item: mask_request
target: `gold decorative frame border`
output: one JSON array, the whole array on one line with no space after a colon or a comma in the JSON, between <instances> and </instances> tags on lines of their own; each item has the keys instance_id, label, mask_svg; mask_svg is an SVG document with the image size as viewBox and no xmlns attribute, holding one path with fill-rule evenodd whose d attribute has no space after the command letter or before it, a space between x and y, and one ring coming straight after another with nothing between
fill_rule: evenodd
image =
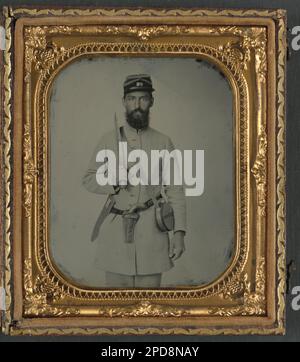
<instances>
[{"instance_id":1,"label":"gold decorative frame border","mask_svg":"<svg viewBox=\"0 0 300 362\"><path fill-rule=\"evenodd\" d=\"M3 284L5 289L5 303L6 309L4 317L4 321L2 321L2 331L8 334L10 324L12 319L11 312L11 305L12 301L11 294L11 283L12 279L11 264L11 242L12 244L11 235L11 200L12 202L11 193L12 172L11 163L11 130L12 116L11 109L12 93L11 89L12 75L12 32L11 25L12 21L7 8L4 9L5 23L5 31L6 49L4 53L4 80L3 84L4 90L4 105L3 109L4 113L4 121L3 125L4 129L3 135L4 153L4 177L5 181L4 198L5 211L4 220L4 265L5 269L4 274L4 280Z\"/></svg>"},{"instance_id":2,"label":"gold decorative frame border","mask_svg":"<svg viewBox=\"0 0 300 362\"><path fill-rule=\"evenodd\" d=\"M284 332L285 255L285 154L284 150L285 138L285 47L285 12L281 10L277 11L235 10L165 10L143 9L130 10L122 9L113 10L109 9L69 9L65 10L59 9L18 9L4 8L7 47L5 54L4 94L5 101L4 106L4 143L5 173L5 200L6 210L5 219L5 264L6 308L5 321L3 330L7 333L18 334L85 334L202 334L280 334ZM229 16L250 17L256 17L272 19L278 24L278 47L277 52L278 56L277 67L277 123L278 127L277 142L277 189L277 271L278 275L276 327L266 328L193 328L189 329L181 328L68 328L61 327L49 328L19 326L12 322L11 309L11 246L11 201L10 186L12 181L11 156L11 127L12 119L11 110L12 54L11 50L12 36L12 19L20 17L30 17L53 16L103 16L114 17L118 22L124 16L139 17L142 21L143 17L185 16L191 17L204 16L217 17L216 23L220 18ZM265 206L263 201L265 196L265 178L264 167L266 147L266 135L262 126L259 131L258 142L258 152L256 160L251 170L256 180L258 192L258 202L261 216L265 215ZM142 313L150 307L155 315L155 306L146 302L140 302L140 307L134 309L133 314L140 309ZM34 178L37 171L29 161L27 165L28 175ZM141 33L135 34L142 39L146 39L154 35L146 29ZM168 309L168 314L179 312ZM162 315L164 311L158 310L158 314ZM259 81L264 81L263 76ZM262 260L260 266L264 265ZM109 307L107 313L111 312ZM29 289L34 287L29 285Z\"/></svg>"}]
</instances>

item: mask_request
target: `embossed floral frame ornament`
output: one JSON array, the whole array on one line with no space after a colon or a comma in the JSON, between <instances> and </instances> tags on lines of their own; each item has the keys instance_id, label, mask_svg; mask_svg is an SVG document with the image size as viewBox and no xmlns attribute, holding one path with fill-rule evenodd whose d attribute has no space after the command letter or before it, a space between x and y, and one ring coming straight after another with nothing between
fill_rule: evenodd
<instances>
[{"instance_id":1,"label":"embossed floral frame ornament","mask_svg":"<svg viewBox=\"0 0 300 362\"><path fill-rule=\"evenodd\" d=\"M231 334L284 334L285 284L285 81L286 29L285 12L281 10L243 10L81 9L55 9L3 8L6 39L2 84L2 137L3 153L2 172L4 183L2 192L3 206L3 256L2 285L5 291L5 309L2 314L2 330L11 335L76 334L165 334L208 335ZM57 74L70 63L83 56L99 56L110 54L117 56L190 57L209 61L229 79L234 97L235 185L235 251L231 264L221 276L209 285L169 289L85 289L64 278L55 267L49 252L49 188L49 90Z\"/></svg>"}]
</instances>

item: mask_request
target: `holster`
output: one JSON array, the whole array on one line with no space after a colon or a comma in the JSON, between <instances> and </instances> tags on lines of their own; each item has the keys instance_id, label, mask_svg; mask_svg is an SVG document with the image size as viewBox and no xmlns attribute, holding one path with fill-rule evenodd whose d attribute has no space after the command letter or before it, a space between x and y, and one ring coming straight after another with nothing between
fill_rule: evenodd
<instances>
[{"instance_id":1,"label":"holster","mask_svg":"<svg viewBox=\"0 0 300 362\"><path fill-rule=\"evenodd\" d=\"M125 237L125 243L133 243L134 241L134 232L136 224L138 221L140 216L139 213L135 212L133 212L131 213L125 214L122 216L123 220L124 233Z\"/></svg>"}]
</instances>

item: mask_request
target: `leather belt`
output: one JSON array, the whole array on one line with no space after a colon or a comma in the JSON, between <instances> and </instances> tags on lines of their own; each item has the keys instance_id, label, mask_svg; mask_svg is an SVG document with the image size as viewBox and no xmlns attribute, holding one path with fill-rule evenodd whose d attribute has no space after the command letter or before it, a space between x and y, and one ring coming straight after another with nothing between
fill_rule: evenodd
<instances>
[{"instance_id":1,"label":"leather belt","mask_svg":"<svg viewBox=\"0 0 300 362\"><path fill-rule=\"evenodd\" d=\"M141 211L146 210L154 205L154 203L153 199L150 199L140 205L137 205L137 208L135 209L135 213L137 211ZM123 210L113 207L112 206L111 213L118 215L123 215L127 214L130 209L124 210ZM158 200L162 198L163 197L160 195L155 198Z\"/></svg>"}]
</instances>

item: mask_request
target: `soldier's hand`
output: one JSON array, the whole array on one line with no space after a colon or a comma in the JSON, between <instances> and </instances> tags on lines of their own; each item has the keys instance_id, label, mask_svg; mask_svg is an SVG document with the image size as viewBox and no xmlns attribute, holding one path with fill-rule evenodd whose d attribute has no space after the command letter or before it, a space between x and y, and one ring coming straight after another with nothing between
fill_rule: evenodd
<instances>
[{"instance_id":1,"label":"soldier's hand","mask_svg":"<svg viewBox=\"0 0 300 362\"><path fill-rule=\"evenodd\" d=\"M171 242L170 251L169 257L172 258L173 261L177 260L183 253L185 250L184 237L185 233L182 231L179 231L175 232L174 236Z\"/></svg>"}]
</instances>

